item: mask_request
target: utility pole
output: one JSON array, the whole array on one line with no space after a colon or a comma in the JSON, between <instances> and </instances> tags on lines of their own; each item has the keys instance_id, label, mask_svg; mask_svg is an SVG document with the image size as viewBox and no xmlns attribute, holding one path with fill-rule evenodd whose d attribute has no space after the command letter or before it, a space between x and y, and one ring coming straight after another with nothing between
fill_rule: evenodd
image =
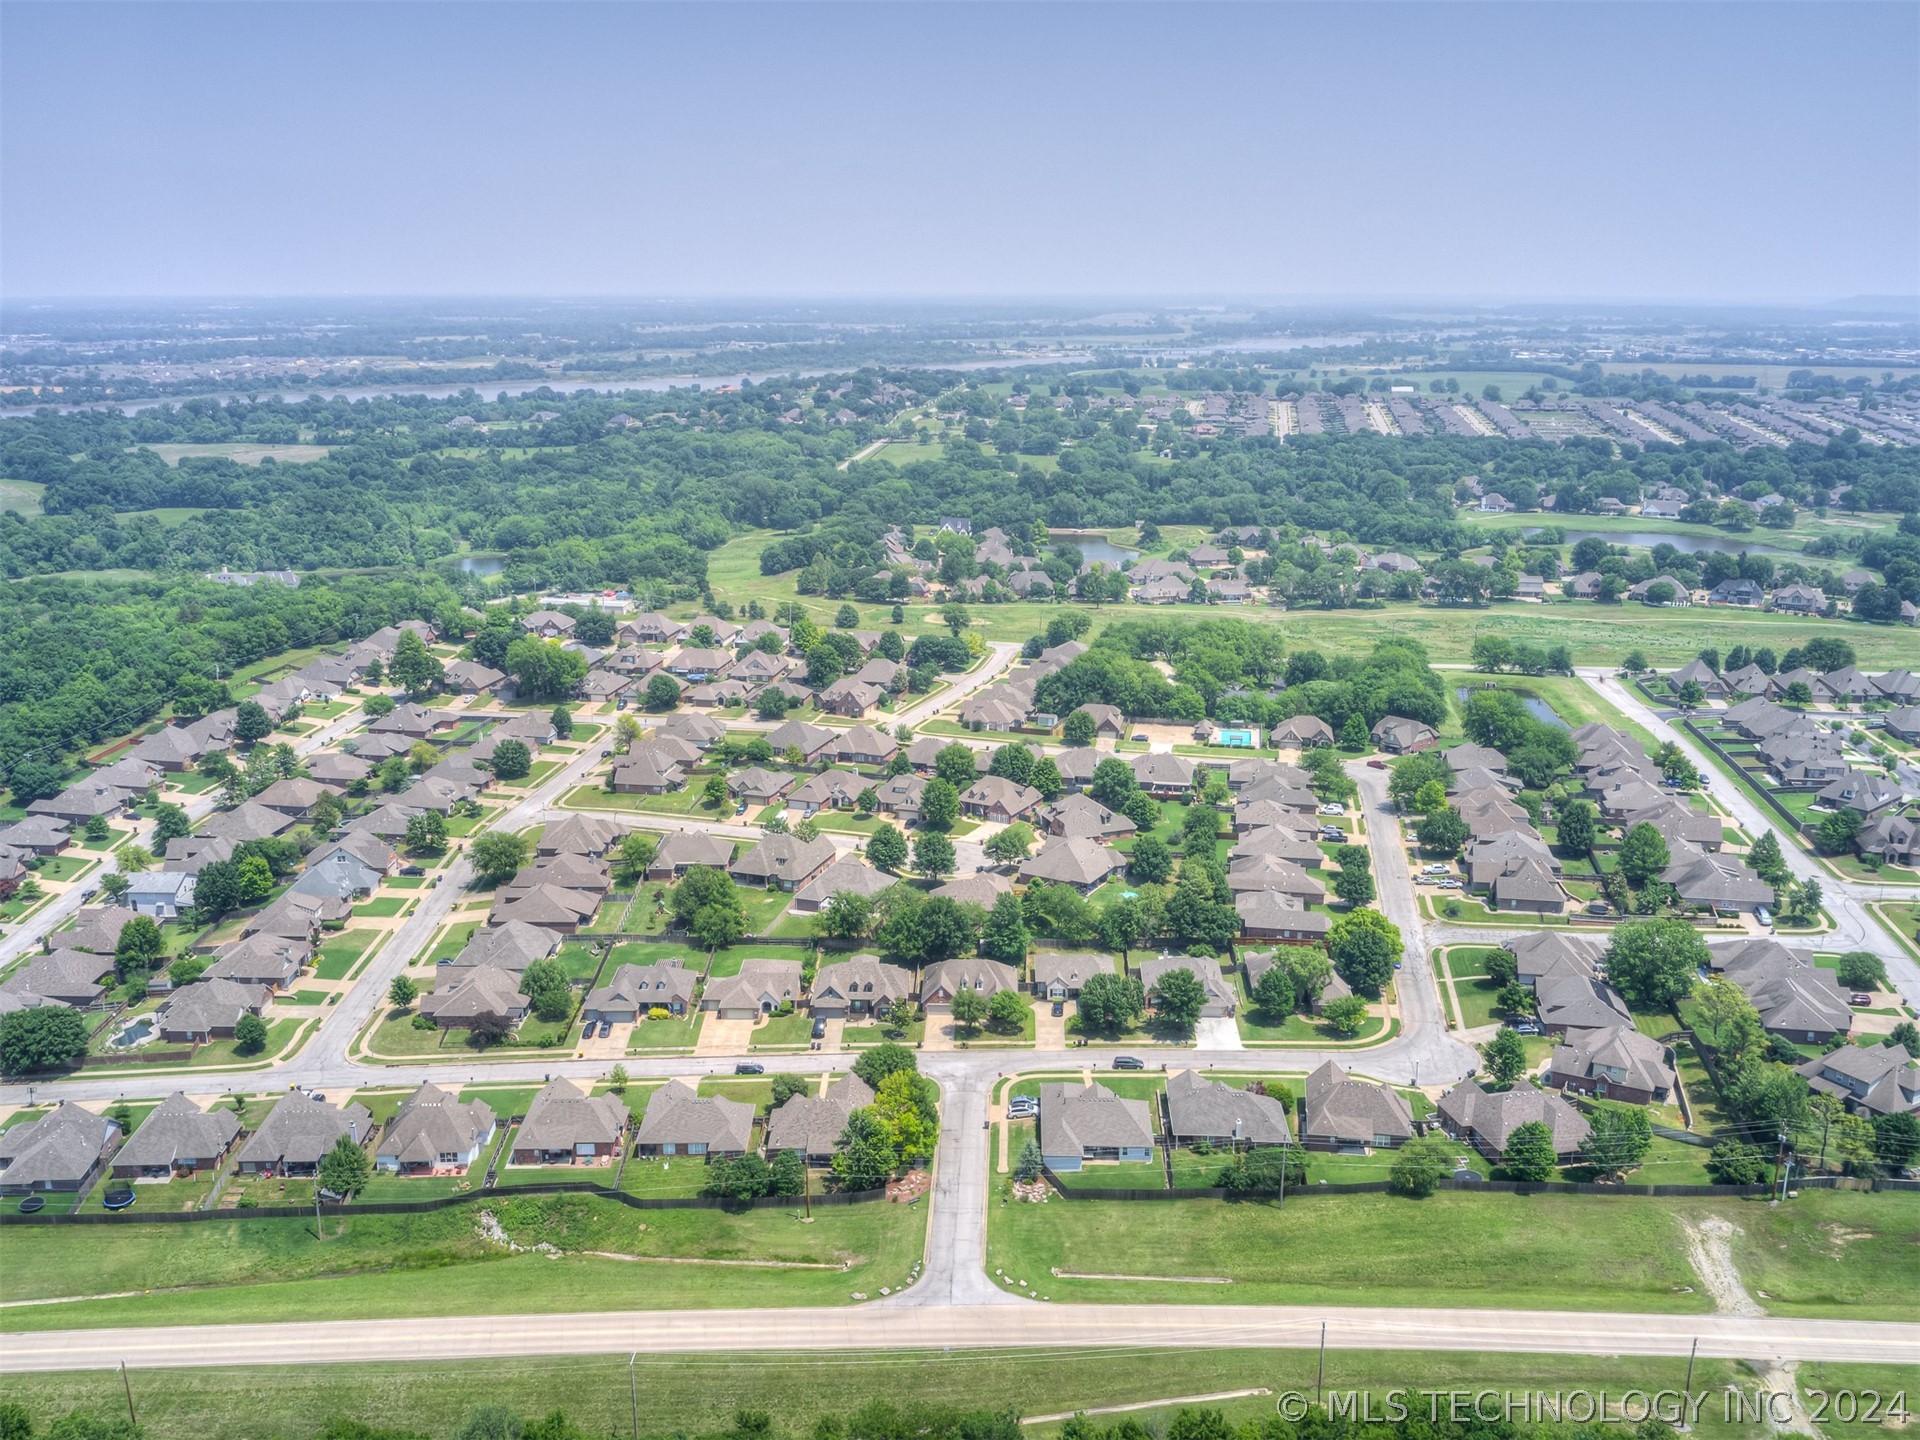
<instances>
[{"instance_id":1,"label":"utility pole","mask_svg":"<svg viewBox=\"0 0 1920 1440\"><path fill-rule=\"evenodd\" d=\"M810 1158L803 1151L802 1157L803 1173L803 1197L805 1209L805 1217L810 1223L811 1217L810 1192L811 1186L810 1182L811 1172Z\"/></svg>"},{"instance_id":2,"label":"utility pole","mask_svg":"<svg viewBox=\"0 0 1920 1440\"><path fill-rule=\"evenodd\" d=\"M1322 1391L1324 1375L1324 1365L1327 1324L1323 1319L1321 1326L1318 1365L1316 1376L1316 1405L1322 1405Z\"/></svg>"},{"instance_id":3,"label":"utility pole","mask_svg":"<svg viewBox=\"0 0 1920 1440\"><path fill-rule=\"evenodd\" d=\"M1691 1394L1691 1383L1698 1346L1698 1336L1693 1339L1690 1350L1686 1373L1686 1378L1683 1387L1683 1394Z\"/></svg>"},{"instance_id":4,"label":"utility pole","mask_svg":"<svg viewBox=\"0 0 1920 1440\"><path fill-rule=\"evenodd\" d=\"M1821 1146L1819 1154L1818 1168L1824 1170L1824 1157L1827 1144L1831 1117L1827 1110L1823 1107L1822 1111L1823 1127Z\"/></svg>"},{"instance_id":5,"label":"utility pole","mask_svg":"<svg viewBox=\"0 0 1920 1440\"><path fill-rule=\"evenodd\" d=\"M1779 1147L1777 1161L1777 1170L1779 1179L1778 1200L1785 1201L1787 1184L1791 1162L1787 1151L1788 1137L1784 1131L1778 1135Z\"/></svg>"},{"instance_id":6,"label":"utility pole","mask_svg":"<svg viewBox=\"0 0 1920 1440\"><path fill-rule=\"evenodd\" d=\"M639 1433L638 1424L637 1393L637 1381L635 1373L635 1367L637 1363L637 1351L630 1355L629 1377L630 1381L630 1401L632 1413L632 1431L634 1440L638 1440Z\"/></svg>"},{"instance_id":7,"label":"utility pole","mask_svg":"<svg viewBox=\"0 0 1920 1440\"><path fill-rule=\"evenodd\" d=\"M123 1358L120 1369L129 1410L129 1420L131 1425L137 1426L137 1417L126 1364Z\"/></svg>"}]
</instances>

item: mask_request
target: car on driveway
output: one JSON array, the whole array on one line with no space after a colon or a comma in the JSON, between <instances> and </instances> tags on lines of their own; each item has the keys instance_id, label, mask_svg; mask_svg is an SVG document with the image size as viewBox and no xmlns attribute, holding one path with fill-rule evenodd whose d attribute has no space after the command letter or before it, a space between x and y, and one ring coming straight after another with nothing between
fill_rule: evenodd
<instances>
[{"instance_id":1,"label":"car on driveway","mask_svg":"<svg viewBox=\"0 0 1920 1440\"><path fill-rule=\"evenodd\" d=\"M1058 1001L1054 1001L1051 1007L1051 1015L1056 1018L1064 1016L1064 1002Z\"/></svg>"},{"instance_id":2,"label":"car on driveway","mask_svg":"<svg viewBox=\"0 0 1920 1440\"><path fill-rule=\"evenodd\" d=\"M1386 770L1388 767L1385 761L1375 758L1365 762L1368 768L1379 770Z\"/></svg>"},{"instance_id":3,"label":"car on driveway","mask_svg":"<svg viewBox=\"0 0 1920 1440\"><path fill-rule=\"evenodd\" d=\"M1427 864L1422 867L1422 874L1426 876L1445 876L1449 874L1449 867L1444 864Z\"/></svg>"},{"instance_id":4,"label":"car on driveway","mask_svg":"<svg viewBox=\"0 0 1920 1440\"><path fill-rule=\"evenodd\" d=\"M1463 881L1458 878L1447 878L1436 881L1439 888L1454 889L1460 889L1464 888Z\"/></svg>"},{"instance_id":5,"label":"car on driveway","mask_svg":"<svg viewBox=\"0 0 1920 1440\"><path fill-rule=\"evenodd\" d=\"M823 1039L826 1034L826 1021L824 1017L816 1017L813 1021L811 1031L811 1038L817 1040Z\"/></svg>"},{"instance_id":6,"label":"car on driveway","mask_svg":"<svg viewBox=\"0 0 1920 1440\"><path fill-rule=\"evenodd\" d=\"M1319 807L1318 813L1323 816L1341 816L1346 812L1343 806L1332 804L1324 804Z\"/></svg>"}]
</instances>

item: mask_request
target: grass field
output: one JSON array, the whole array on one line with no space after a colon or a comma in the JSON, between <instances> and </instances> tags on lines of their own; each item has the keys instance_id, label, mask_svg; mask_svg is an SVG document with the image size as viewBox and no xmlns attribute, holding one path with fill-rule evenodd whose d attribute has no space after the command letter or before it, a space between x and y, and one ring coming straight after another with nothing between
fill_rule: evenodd
<instances>
[{"instance_id":1,"label":"grass field","mask_svg":"<svg viewBox=\"0 0 1920 1440\"><path fill-rule=\"evenodd\" d=\"M257 465L270 457L278 463L305 463L325 458L330 452L329 446L304 444L275 444L251 442L213 442L209 443L155 443L141 447L157 453L170 467L177 467L181 460L188 458L228 458L242 465Z\"/></svg>"},{"instance_id":2,"label":"grass field","mask_svg":"<svg viewBox=\"0 0 1920 1440\"><path fill-rule=\"evenodd\" d=\"M465 1313L555 1313L583 1307L648 1309L847 1304L850 1292L900 1284L922 1252L925 1209L879 1203L820 1209L809 1226L784 1207L735 1213L707 1210L637 1212L590 1196L522 1196L488 1203L510 1236L525 1244L543 1240L566 1252L561 1259L511 1254L479 1235L473 1206L413 1216L352 1215L328 1223L325 1242L314 1241L311 1219L267 1219L160 1228L144 1225L10 1230L1 1292L8 1300L152 1290L154 1294L56 1305L11 1307L0 1313L0 1330L178 1324ZM695 1264L639 1264L580 1253L611 1255L829 1262L831 1269L711 1268Z\"/></svg>"},{"instance_id":3,"label":"grass field","mask_svg":"<svg viewBox=\"0 0 1920 1440\"><path fill-rule=\"evenodd\" d=\"M1655 664L1686 662L1703 646L1766 645L1782 650L1818 634L1837 634L1854 646L1862 668L1879 669L1905 665L1912 636L1896 627L1818 621L1767 612L1740 612L1702 607L1664 610L1637 605L1604 606L1584 602L1548 605L1505 604L1475 611L1396 603L1372 610L1276 611L1263 607L1232 607L1232 617L1278 626L1292 648L1318 647L1329 653L1358 653L1387 638L1413 638L1427 646L1435 662L1468 661L1473 640L1482 633L1542 645L1567 643L1579 665L1616 664L1630 649L1641 648ZM758 531L735 538L708 557L712 588L738 605L756 597L769 607L797 599L823 627L829 626L839 602L795 595L793 574L762 576L757 561L772 532ZM1053 604L971 605L975 628L989 641L1023 641L1061 613ZM937 606L909 605L903 634L930 633L937 618ZM1138 606L1085 607L1093 618L1092 637L1115 618L1141 618ZM856 605L862 628L889 629L891 605ZM1175 617L1222 614L1220 610L1176 607Z\"/></svg>"},{"instance_id":4,"label":"grass field","mask_svg":"<svg viewBox=\"0 0 1920 1440\"><path fill-rule=\"evenodd\" d=\"M38 516L43 512L44 483L11 479L0 479L0 511L11 510L27 518Z\"/></svg>"},{"instance_id":5,"label":"grass field","mask_svg":"<svg viewBox=\"0 0 1920 1440\"><path fill-rule=\"evenodd\" d=\"M250 1440L265 1433L300 1440L333 1418L439 1436L452 1434L478 1402L506 1403L532 1417L560 1409L587 1435L625 1434L636 1402L649 1434L723 1434L739 1409L772 1413L776 1435L806 1435L822 1417L842 1417L867 1399L1013 1411L1029 1416L1243 1390L1312 1390L1318 1377L1330 1391L1408 1389L1679 1390L1687 1377L1686 1360L1330 1350L1319 1375L1312 1350L1169 1349L845 1352L805 1358L740 1353L708 1356L642 1355L629 1373L629 1355L569 1356L442 1362L136 1371L132 1383L146 1440ZM44 1426L75 1408L112 1416L126 1404L119 1372L102 1369L8 1377L8 1392ZM1920 1368L1827 1366L1802 1368L1801 1382L1920 1391ZM1753 1386L1753 1376L1732 1362L1701 1359L1691 1371L1695 1391ZM1728 1425L1718 1404L1706 1406L1692 1433L1704 1440L1760 1440L1765 1428ZM1265 1393L1215 1403L1235 1425L1272 1418L1274 1399ZM1131 1416L1158 1434L1175 1412L1169 1407L1144 1409ZM1058 1433L1058 1423L1026 1427L1037 1438Z\"/></svg>"},{"instance_id":6,"label":"grass field","mask_svg":"<svg viewBox=\"0 0 1920 1440\"><path fill-rule=\"evenodd\" d=\"M1773 1314L1910 1320L1912 1296L1920 1286L1920 1197L1813 1191L1783 1209L1728 1200L1629 1201L1590 1197L1445 1194L1417 1202L1372 1195L1296 1199L1284 1210L1270 1204L1075 1202L990 1206L988 1266L1021 1275L1063 1270L1129 1275L1230 1277L1225 1286L1050 1279L1052 1297L1064 1301L1428 1305L1615 1309L1688 1313L1713 1309L1687 1260L1682 1220L1721 1215L1738 1227L1733 1250L1749 1289L1765 1291Z\"/></svg>"}]
</instances>

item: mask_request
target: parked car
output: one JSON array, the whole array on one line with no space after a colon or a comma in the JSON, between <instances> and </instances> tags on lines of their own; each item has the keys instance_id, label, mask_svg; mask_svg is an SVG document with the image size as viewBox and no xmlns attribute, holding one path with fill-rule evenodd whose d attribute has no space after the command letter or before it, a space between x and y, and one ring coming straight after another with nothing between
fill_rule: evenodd
<instances>
[{"instance_id":1,"label":"parked car","mask_svg":"<svg viewBox=\"0 0 1920 1440\"><path fill-rule=\"evenodd\" d=\"M1764 927L1771 927L1774 923L1774 918L1770 910L1764 906L1758 906L1754 912L1756 921Z\"/></svg>"},{"instance_id":2,"label":"parked car","mask_svg":"<svg viewBox=\"0 0 1920 1440\"><path fill-rule=\"evenodd\" d=\"M614 1022L610 1020L603 1020L600 1025L599 1033L601 1038L607 1038L611 1036Z\"/></svg>"},{"instance_id":3,"label":"parked car","mask_svg":"<svg viewBox=\"0 0 1920 1440\"><path fill-rule=\"evenodd\" d=\"M738 1062L734 1068L734 1074L739 1075L759 1075L765 1073L765 1065L757 1062Z\"/></svg>"},{"instance_id":4,"label":"parked car","mask_svg":"<svg viewBox=\"0 0 1920 1440\"><path fill-rule=\"evenodd\" d=\"M1137 1057L1124 1055L1120 1055L1113 1058L1111 1069L1120 1070L1141 1070L1145 1068L1143 1061Z\"/></svg>"},{"instance_id":5,"label":"parked car","mask_svg":"<svg viewBox=\"0 0 1920 1440\"><path fill-rule=\"evenodd\" d=\"M1056 1018L1064 1016L1064 1002L1058 1001L1054 1001L1051 1007L1051 1015Z\"/></svg>"},{"instance_id":6,"label":"parked car","mask_svg":"<svg viewBox=\"0 0 1920 1440\"><path fill-rule=\"evenodd\" d=\"M826 1020L822 1017L816 1017L812 1022L811 1037L816 1040L823 1039L826 1034Z\"/></svg>"},{"instance_id":7,"label":"parked car","mask_svg":"<svg viewBox=\"0 0 1920 1440\"><path fill-rule=\"evenodd\" d=\"M1512 1027L1516 1034L1527 1036L1537 1036L1542 1033L1541 1028L1536 1022L1521 1020L1513 1023Z\"/></svg>"},{"instance_id":8,"label":"parked car","mask_svg":"<svg viewBox=\"0 0 1920 1440\"><path fill-rule=\"evenodd\" d=\"M1464 882L1458 878L1446 878L1436 882L1439 888L1452 889L1464 889Z\"/></svg>"},{"instance_id":9,"label":"parked car","mask_svg":"<svg viewBox=\"0 0 1920 1440\"><path fill-rule=\"evenodd\" d=\"M402 867L398 873L402 876L409 877L416 877L424 875L424 867L410 864Z\"/></svg>"},{"instance_id":10,"label":"parked car","mask_svg":"<svg viewBox=\"0 0 1920 1440\"><path fill-rule=\"evenodd\" d=\"M1449 874L1449 867L1444 864L1428 864L1422 867L1422 874L1429 876L1445 876Z\"/></svg>"},{"instance_id":11,"label":"parked car","mask_svg":"<svg viewBox=\"0 0 1920 1440\"><path fill-rule=\"evenodd\" d=\"M1341 816L1346 812L1343 806L1332 804L1322 804L1319 808L1318 813L1323 816Z\"/></svg>"},{"instance_id":12,"label":"parked car","mask_svg":"<svg viewBox=\"0 0 1920 1440\"><path fill-rule=\"evenodd\" d=\"M1132 742L1143 743L1148 743L1148 736L1143 732L1135 732L1132 737Z\"/></svg>"},{"instance_id":13,"label":"parked car","mask_svg":"<svg viewBox=\"0 0 1920 1440\"><path fill-rule=\"evenodd\" d=\"M1849 1005L1855 1007L1866 1007L1872 1004L1872 995L1864 992L1852 992L1849 997Z\"/></svg>"},{"instance_id":14,"label":"parked car","mask_svg":"<svg viewBox=\"0 0 1920 1440\"><path fill-rule=\"evenodd\" d=\"M1366 762L1367 767L1379 770L1386 770L1388 767L1385 761L1376 758L1371 759Z\"/></svg>"}]
</instances>

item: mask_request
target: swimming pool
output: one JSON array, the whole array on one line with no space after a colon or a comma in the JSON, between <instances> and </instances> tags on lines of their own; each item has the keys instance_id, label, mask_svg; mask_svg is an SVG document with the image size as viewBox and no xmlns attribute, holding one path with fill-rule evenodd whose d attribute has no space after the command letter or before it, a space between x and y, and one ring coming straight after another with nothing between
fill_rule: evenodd
<instances>
[{"instance_id":1,"label":"swimming pool","mask_svg":"<svg viewBox=\"0 0 1920 1440\"><path fill-rule=\"evenodd\" d=\"M1254 748L1256 744L1255 732L1244 729L1224 729L1217 732L1214 743L1221 746L1245 748Z\"/></svg>"}]
</instances>

